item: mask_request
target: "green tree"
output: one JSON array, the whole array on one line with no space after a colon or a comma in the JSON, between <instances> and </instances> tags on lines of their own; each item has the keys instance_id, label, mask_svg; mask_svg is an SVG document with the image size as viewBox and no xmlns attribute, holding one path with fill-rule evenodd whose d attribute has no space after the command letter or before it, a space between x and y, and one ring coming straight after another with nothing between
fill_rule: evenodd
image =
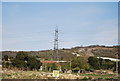
<instances>
[{"instance_id":1,"label":"green tree","mask_svg":"<svg viewBox=\"0 0 120 81\"><path fill-rule=\"evenodd\" d=\"M102 69L112 69L114 66L114 62L113 62L109 60L105 60L101 66L102 66Z\"/></svg>"},{"instance_id":2,"label":"green tree","mask_svg":"<svg viewBox=\"0 0 120 81\"><path fill-rule=\"evenodd\" d=\"M25 61L23 60L22 60L15 58L12 62L13 66L17 67L18 68L22 68L20 69L24 68L27 68L27 65Z\"/></svg>"},{"instance_id":3,"label":"green tree","mask_svg":"<svg viewBox=\"0 0 120 81\"><path fill-rule=\"evenodd\" d=\"M8 61L8 57L9 59L8 55L4 55L4 60L7 61Z\"/></svg>"},{"instance_id":4,"label":"green tree","mask_svg":"<svg viewBox=\"0 0 120 81\"><path fill-rule=\"evenodd\" d=\"M39 61L34 57L29 57L27 63L28 68L30 68L30 70L34 70L34 69L38 70L42 64L40 61Z\"/></svg>"},{"instance_id":5,"label":"green tree","mask_svg":"<svg viewBox=\"0 0 120 81\"><path fill-rule=\"evenodd\" d=\"M16 58L17 59L21 60L26 61L28 60L28 56L27 52L21 51L17 53Z\"/></svg>"},{"instance_id":6,"label":"green tree","mask_svg":"<svg viewBox=\"0 0 120 81\"><path fill-rule=\"evenodd\" d=\"M69 70L70 68L70 63L62 63L60 64L62 69L63 70Z\"/></svg>"},{"instance_id":7,"label":"green tree","mask_svg":"<svg viewBox=\"0 0 120 81\"><path fill-rule=\"evenodd\" d=\"M93 57L89 57L88 60L89 65L90 63L91 68L96 69L100 69L100 63L98 59L99 58Z\"/></svg>"},{"instance_id":8,"label":"green tree","mask_svg":"<svg viewBox=\"0 0 120 81\"><path fill-rule=\"evenodd\" d=\"M101 69L113 69L114 67L114 62L108 59L105 59L99 58L100 66Z\"/></svg>"},{"instance_id":9,"label":"green tree","mask_svg":"<svg viewBox=\"0 0 120 81\"><path fill-rule=\"evenodd\" d=\"M36 59L36 57L30 56L25 52L21 51L19 52L18 52L14 60L12 60L12 65L18 68L25 70L29 68L30 70L37 69L38 70L42 64L41 62Z\"/></svg>"},{"instance_id":10,"label":"green tree","mask_svg":"<svg viewBox=\"0 0 120 81\"><path fill-rule=\"evenodd\" d=\"M12 60L12 65L18 68L23 69L27 68L27 64L26 63L28 59L28 54L25 52L22 51L18 52L15 58L15 59Z\"/></svg>"},{"instance_id":11,"label":"green tree","mask_svg":"<svg viewBox=\"0 0 120 81\"><path fill-rule=\"evenodd\" d=\"M5 66L7 69L10 65L10 63L8 62L6 62Z\"/></svg>"},{"instance_id":12,"label":"green tree","mask_svg":"<svg viewBox=\"0 0 120 81\"><path fill-rule=\"evenodd\" d=\"M84 64L81 58L77 57L77 58L72 59L71 64L72 62L72 68L73 68L76 69L74 68L84 69Z\"/></svg>"},{"instance_id":13,"label":"green tree","mask_svg":"<svg viewBox=\"0 0 120 81\"><path fill-rule=\"evenodd\" d=\"M9 59L11 60L15 59L14 58L10 56Z\"/></svg>"},{"instance_id":14,"label":"green tree","mask_svg":"<svg viewBox=\"0 0 120 81\"><path fill-rule=\"evenodd\" d=\"M63 60L64 58L62 56L60 60Z\"/></svg>"},{"instance_id":15,"label":"green tree","mask_svg":"<svg viewBox=\"0 0 120 81\"><path fill-rule=\"evenodd\" d=\"M51 70L57 70L58 68L58 64L54 63L52 64L51 65Z\"/></svg>"},{"instance_id":16,"label":"green tree","mask_svg":"<svg viewBox=\"0 0 120 81\"><path fill-rule=\"evenodd\" d=\"M2 66L4 69L5 65L5 62L3 60L2 62Z\"/></svg>"}]
</instances>

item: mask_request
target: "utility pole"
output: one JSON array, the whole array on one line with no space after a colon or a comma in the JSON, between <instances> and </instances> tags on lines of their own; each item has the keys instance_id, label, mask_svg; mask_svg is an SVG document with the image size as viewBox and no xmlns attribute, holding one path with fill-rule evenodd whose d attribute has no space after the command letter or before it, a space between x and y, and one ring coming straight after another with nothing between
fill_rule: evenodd
<instances>
[{"instance_id":1,"label":"utility pole","mask_svg":"<svg viewBox=\"0 0 120 81\"><path fill-rule=\"evenodd\" d=\"M70 75L72 72L72 67L71 69L72 64L71 63L71 58L70 60L70 72L71 70Z\"/></svg>"},{"instance_id":2,"label":"utility pole","mask_svg":"<svg viewBox=\"0 0 120 81\"><path fill-rule=\"evenodd\" d=\"M116 76L118 76L118 52L114 55L116 55Z\"/></svg>"},{"instance_id":3,"label":"utility pole","mask_svg":"<svg viewBox=\"0 0 120 81\"><path fill-rule=\"evenodd\" d=\"M53 56L53 60L57 60L55 61L59 60L58 53L58 26L56 26L55 31L55 32L54 45Z\"/></svg>"}]
</instances>

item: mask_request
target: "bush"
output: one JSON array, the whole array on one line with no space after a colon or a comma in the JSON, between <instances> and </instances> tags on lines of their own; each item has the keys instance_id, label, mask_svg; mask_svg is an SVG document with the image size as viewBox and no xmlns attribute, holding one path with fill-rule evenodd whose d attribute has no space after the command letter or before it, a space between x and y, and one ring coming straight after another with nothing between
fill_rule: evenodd
<instances>
[{"instance_id":1,"label":"bush","mask_svg":"<svg viewBox=\"0 0 120 81\"><path fill-rule=\"evenodd\" d=\"M104 79L102 78L97 78L100 79Z\"/></svg>"},{"instance_id":2,"label":"bush","mask_svg":"<svg viewBox=\"0 0 120 81\"><path fill-rule=\"evenodd\" d=\"M28 57L27 66L29 68L31 69L29 70L34 70L34 69L38 70L42 64L40 61L39 61L34 57Z\"/></svg>"},{"instance_id":3,"label":"bush","mask_svg":"<svg viewBox=\"0 0 120 81\"><path fill-rule=\"evenodd\" d=\"M107 80L113 80L113 78L104 78Z\"/></svg>"},{"instance_id":4,"label":"bush","mask_svg":"<svg viewBox=\"0 0 120 81\"><path fill-rule=\"evenodd\" d=\"M24 60L20 60L16 58L12 61L13 66L14 66L18 68L26 68L27 66L27 65Z\"/></svg>"},{"instance_id":5,"label":"bush","mask_svg":"<svg viewBox=\"0 0 120 81\"><path fill-rule=\"evenodd\" d=\"M88 80L90 78L87 77L85 77L81 80Z\"/></svg>"},{"instance_id":6,"label":"bush","mask_svg":"<svg viewBox=\"0 0 120 81\"><path fill-rule=\"evenodd\" d=\"M100 64L99 60L95 57L89 57L88 60L89 65L90 63L91 68L96 69L100 69Z\"/></svg>"},{"instance_id":7,"label":"bush","mask_svg":"<svg viewBox=\"0 0 120 81\"><path fill-rule=\"evenodd\" d=\"M91 80L93 78L91 77L87 78Z\"/></svg>"},{"instance_id":8,"label":"bush","mask_svg":"<svg viewBox=\"0 0 120 81\"><path fill-rule=\"evenodd\" d=\"M8 61L8 55L4 55L4 60L7 61Z\"/></svg>"},{"instance_id":9,"label":"bush","mask_svg":"<svg viewBox=\"0 0 120 81\"><path fill-rule=\"evenodd\" d=\"M73 58L71 62L72 65L71 66L74 70L74 68L78 68L78 70L83 69L89 68L88 64L84 61L85 59L81 57L82 58L78 57L77 58Z\"/></svg>"},{"instance_id":10,"label":"bush","mask_svg":"<svg viewBox=\"0 0 120 81\"><path fill-rule=\"evenodd\" d=\"M25 70L29 68L30 70L37 69L38 70L42 64L42 63L35 58L36 57L28 56L29 55L25 52L21 51L22 52L18 52L15 59L13 60L12 61L12 65L18 68Z\"/></svg>"},{"instance_id":11,"label":"bush","mask_svg":"<svg viewBox=\"0 0 120 81\"><path fill-rule=\"evenodd\" d=\"M5 67L8 68L10 64L8 63L10 62L6 62Z\"/></svg>"}]
</instances>

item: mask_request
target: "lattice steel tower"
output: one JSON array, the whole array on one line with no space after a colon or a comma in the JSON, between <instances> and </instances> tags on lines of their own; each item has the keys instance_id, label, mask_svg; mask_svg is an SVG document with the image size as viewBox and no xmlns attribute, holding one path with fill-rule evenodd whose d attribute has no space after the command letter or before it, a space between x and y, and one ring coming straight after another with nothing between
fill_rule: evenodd
<instances>
[{"instance_id":1,"label":"lattice steel tower","mask_svg":"<svg viewBox=\"0 0 120 81\"><path fill-rule=\"evenodd\" d=\"M53 56L53 60L59 60L58 53L58 26L56 26L55 31L55 32L54 45Z\"/></svg>"}]
</instances>

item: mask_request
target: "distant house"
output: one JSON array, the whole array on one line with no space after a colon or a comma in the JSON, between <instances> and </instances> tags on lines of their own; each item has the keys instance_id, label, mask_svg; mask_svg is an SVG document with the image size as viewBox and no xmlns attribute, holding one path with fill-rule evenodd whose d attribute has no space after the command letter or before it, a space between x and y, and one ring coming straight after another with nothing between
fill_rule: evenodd
<instances>
[{"instance_id":1,"label":"distant house","mask_svg":"<svg viewBox=\"0 0 120 81\"><path fill-rule=\"evenodd\" d=\"M40 61L44 64L53 63L57 63L57 61Z\"/></svg>"},{"instance_id":2,"label":"distant house","mask_svg":"<svg viewBox=\"0 0 120 81\"><path fill-rule=\"evenodd\" d=\"M40 61L44 64L51 63L59 63L66 62L70 62L68 61Z\"/></svg>"},{"instance_id":3,"label":"distant house","mask_svg":"<svg viewBox=\"0 0 120 81\"><path fill-rule=\"evenodd\" d=\"M58 63L63 63L68 62L70 61L51 61L43 60L45 61L41 61L43 65L42 66L40 69L42 70L44 67L45 71L48 64L55 64L56 63L59 68L60 72L61 70L61 65Z\"/></svg>"},{"instance_id":4,"label":"distant house","mask_svg":"<svg viewBox=\"0 0 120 81\"><path fill-rule=\"evenodd\" d=\"M40 70L44 70L42 69L47 70L48 63L49 64L54 64L58 62L56 61L51 61L43 60L45 61L40 61L42 62L42 66L41 66ZM49 69L51 69L50 67ZM59 65L59 64L58 63L58 65Z\"/></svg>"}]
</instances>

